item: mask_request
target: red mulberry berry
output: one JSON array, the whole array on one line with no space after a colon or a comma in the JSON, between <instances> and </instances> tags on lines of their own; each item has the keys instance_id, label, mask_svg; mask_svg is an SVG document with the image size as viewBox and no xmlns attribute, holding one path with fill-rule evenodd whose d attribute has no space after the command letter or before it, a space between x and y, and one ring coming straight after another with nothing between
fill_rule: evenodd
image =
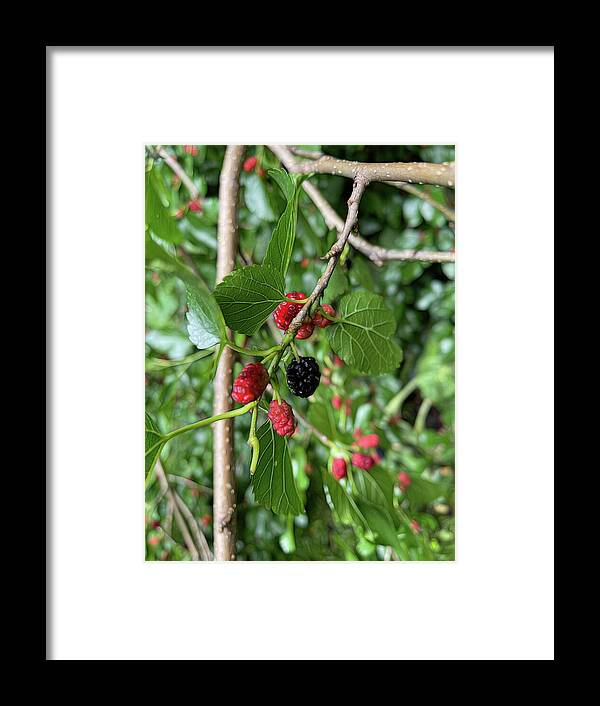
<instances>
[{"instance_id":1,"label":"red mulberry berry","mask_svg":"<svg viewBox=\"0 0 600 706\"><path fill-rule=\"evenodd\" d=\"M300 340L304 339L308 339L312 334L314 330L314 324L312 320L308 319L303 322L303 323L296 334L295 338Z\"/></svg>"},{"instance_id":2,"label":"red mulberry berry","mask_svg":"<svg viewBox=\"0 0 600 706\"><path fill-rule=\"evenodd\" d=\"M367 471L371 469L375 463L374 459L370 456L364 454L358 453L353 453L352 456L352 464L357 467L363 470Z\"/></svg>"},{"instance_id":3,"label":"red mulberry berry","mask_svg":"<svg viewBox=\"0 0 600 706\"><path fill-rule=\"evenodd\" d=\"M184 152L193 156L197 156L198 154L198 150L196 146L194 145L184 145Z\"/></svg>"},{"instance_id":4,"label":"red mulberry berry","mask_svg":"<svg viewBox=\"0 0 600 706\"><path fill-rule=\"evenodd\" d=\"M332 399L332 405L334 409L338 410L341 408L342 404L342 400L340 396L338 395L334 395Z\"/></svg>"},{"instance_id":5,"label":"red mulberry berry","mask_svg":"<svg viewBox=\"0 0 600 706\"><path fill-rule=\"evenodd\" d=\"M195 212L200 212L203 210L202 205L199 199L194 199L189 202L188 206L190 211Z\"/></svg>"},{"instance_id":6,"label":"red mulberry berry","mask_svg":"<svg viewBox=\"0 0 600 706\"><path fill-rule=\"evenodd\" d=\"M369 435L361 436L358 440L358 446L365 449L378 447L380 440L378 434L367 434Z\"/></svg>"},{"instance_id":7,"label":"red mulberry berry","mask_svg":"<svg viewBox=\"0 0 600 706\"><path fill-rule=\"evenodd\" d=\"M410 526L413 531L417 533L421 531L421 527L417 520L413 520L410 522Z\"/></svg>"},{"instance_id":8,"label":"red mulberry berry","mask_svg":"<svg viewBox=\"0 0 600 706\"><path fill-rule=\"evenodd\" d=\"M245 172L249 172L253 170L257 164L257 160L256 156L252 156L245 160L243 164L243 169Z\"/></svg>"},{"instance_id":9,"label":"red mulberry berry","mask_svg":"<svg viewBox=\"0 0 600 706\"><path fill-rule=\"evenodd\" d=\"M296 428L297 423L291 406L284 401L280 402L273 400L270 404L268 417L277 433L281 436L292 436Z\"/></svg>"},{"instance_id":10,"label":"red mulberry berry","mask_svg":"<svg viewBox=\"0 0 600 706\"><path fill-rule=\"evenodd\" d=\"M318 311L313 320L315 325L321 328L325 328L333 323L334 323L321 314ZM332 306L323 303L322 308L328 315L335 317L336 313Z\"/></svg>"},{"instance_id":11,"label":"red mulberry berry","mask_svg":"<svg viewBox=\"0 0 600 706\"><path fill-rule=\"evenodd\" d=\"M338 367L342 367L344 366L344 362L339 356L335 355L334 356L333 361L335 366Z\"/></svg>"},{"instance_id":12,"label":"red mulberry berry","mask_svg":"<svg viewBox=\"0 0 600 706\"><path fill-rule=\"evenodd\" d=\"M339 457L333 459L332 466L332 474L336 480L346 477L347 473L347 466L346 462L344 458Z\"/></svg>"},{"instance_id":13,"label":"red mulberry berry","mask_svg":"<svg viewBox=\"0 0 600 706\"><path fill-rule=\"evenodd\" d=\"M269 377L266 369L259 363L250 363L245 366L234 382L232 393L232 397L237 403L246 404L257 399L264 391L269 381Z\"/></svg>"},{"instance_id":14,"label":"red mulberry berry","mask_svg":"<svg viewBox=\"0 0 600 706\"><path fill-rule=\"evenodd\" d=\"M399 488L403 491L412 483L412 480L408 473L401 471L398 475Z\"/></svg>"},{"instance_id":15,"label":"red mulberry berry","mask_svg":"<svg viewBox=\"0 0 600 706\"><path fill-rule=\"evenodd\" d=\"M281 330L286 331L292 321L302 308L303 304L294 304L290 302L283 302L278 305L273 314L276 325ZM284 295L289 299L301 300L306 299L306 295L301 292L291 292Z\"/></svg>"}]
</instances>

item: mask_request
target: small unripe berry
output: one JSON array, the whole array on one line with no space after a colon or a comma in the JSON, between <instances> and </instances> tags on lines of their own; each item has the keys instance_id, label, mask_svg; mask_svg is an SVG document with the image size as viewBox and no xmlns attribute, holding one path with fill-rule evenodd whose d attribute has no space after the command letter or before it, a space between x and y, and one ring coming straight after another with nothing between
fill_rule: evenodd
<instances>
[{"instance_id":1,"label":"small unripe berry","mask_svg":"<svg viewBox=\"0 0 600 706\"><path fill-rule=\"evenodd\" d=\"M309 258L303 258L300 263L300 266L304 269L305 269L309 266L310 262Z\"/></svg>"},{"instance_id":2,"label":"small unripe berry","mask_svg":"<svg viewBox=\"0 0 600 706\"><path fill-rule=\"evenodd\" d=\"M275 323L279 329L286 331L292 321L302 308L303 304L295 304L291 302L281 302L276 308L273 315ZM285 295L287 299L302 300L306 299L306 294L299 292L290 292Z\"/></svg>"},{"instance_id":3,"label":"small unripe berry","mask_svg":"<svg viewBox=\"0 0 600 706\"><path fill-rule=\"evenodd\" d=\"M347 466L346 462L344 458L339 457L333 459L332 466L332 474L336 480L339 480L347 475Z\"/></svg>"},{"instance_id":4,"label":"small unripe berry","mask_svg":"<svg viewBox=\"0 0 600 706\"><path fill-rule=\"evenodd\" d=\"M344 362L339 356L335 355L334 356L333 361L335 366L338 367L342 367L344 366Z\"/></svg>"},{"instance_id":5,"label":"small unripe berry","mask_svg":"<svg viewBox=\"0 0 600 706\"><path fill-rule=\"evenodd\" d=\"M417 520L412 520L410 524L411 529L415 532L417 532L417 533L421 531L421 527Z\"/></svg>"},{"instance_id":6,"label":"small unripe berry","mask_svg":"<svg viewBox=\"0 0 600 706\"><path fill-rule=\"evenodd\" d=\"M160 527L160 521L158 520L152 520L151 524L152 528L156 528Z\"/></svg>"},{"instance_id":7,"label":"small unripe berry","mask_svg":"<svg viewBox=\"0 0 600 706\"><path fill-rule=\"evenodd\" d=\"M199 199L193 199L188 203L188 207L190 211L195 212L201 212L203 209L202 205Z\"/></svg>"},{"instance_id":8,"label":"small unripe berry","mask_svg":"<svg viewBox=\"0 0 600 706\"><path fill-rule=\"evenodd\" d=\"M340 396L338 395L334 395L332 399L332 405L334 409L338 410L341 408L342 404L342 400Z\"/></svg>"},{"instance_id":9,"label":"small unripe berry","mask_svg":"<svg viewBox=\"0 0 600 706\"><path fill-rule=\"evenodd\" d=\"M314 324L320 328L325 328L334 323L321 314L322 313L317 312L314 318ZM336 313L332 306L323 303L322 308L328 315L336 317Z\"/></svg>"},{"instance_id":10,"label":"small unripe berry","mask_svg":"<svg viewBox=\"0 0 600 706\"><path fill-rule=\"evenodd\" d=\"M196 146L194 145L184 145L184 152L193 156L197 156L198 154L198 150Z\"/></svg>"},{"instance_id":11,"label":"small unripe berry","mask_svg":"<svg viewBox=\"0 0 600 706\"><path fill-rule=\"evenodd\" d=\"M358 446L365 449L378 447L380 440L378 434L367 434L369 435L361 436L358 440Z\"/></svg>"},{"instance_id":12,"label":"small unripe berry","mask_svg":"<svg viewBox=\"0 0 600 706\"><path fill-rule=\"evenodd\" d=\"M370 456L364 454L358 453L353 453L352 456L352 464L357 467L363 470L367 471L371 469L375 463L374 459Z\"/></svg>"},{"instance_id":13,"label":"small unripe berry","mask_svg":"<svg viewBox=\"0 0 600 706\"><path fill-rule=\"evenodd\" d=\"M406 471L400 471L397 477L400 489L403 491L413 482L410 476Z\"/></svg>"},{"instance_id":14,"label":"small unripe berry","mask_svg":"<svg viewBox=\"0 0 600 706\"><path fill-rule=\"evenodd\" d=\"M185 214L185 209L183 208L181 208L176 211L175 216L176 219L182 219Z\"/></svg>"},{"instance_id":15,"label":"small unripe berry","mask_svg":"<svg viewBox=\"0 0 600 706\"><path fill-rule=\"evenodd\" d=\"M253 170L257 163L257 159L256 156L251 156L244 161L243 165L243 169L245 172L249 172Z\"/></svg>"},{"instance_id":16,"label":"small unripe berry","mask_svg":"<svg viewBox=\"0 0 600 706\"><path fill-rule=\"evenodd\" d=\"M148 540L149 544L155 546L160 543L160 537L157 535L152 535Z\"/></svg>"},{"instance_id":17,"label":"small unripe berry","mask_svg":"<svg viewBox=\"0 0 600 706\"><path fill-rule=\"evenodd\" d=\"M206 514L202 516L201 521L202 525L205 527L211 526L210 525L212 521L212 517L210 514Z\"/></svg>"},{"instance_id":18,"label":"small unripe berry","mask_svg":"<svg viewBox=\"0 0 600 706\"><path fill-rule=\"evenodd\" d=\"M308 339L312 334L314 330L314 324L312 320L307 318L303 323L296 334L295 338L299 340Z\"/></svg>"},{"instance_id":19,"label":"small unripe berry","mask_svg":"<svg viewBox=\"0 0 600 706\"><path fill-rule=\"evenodd\" d=\"M260 166L255 167L255 171L260 178L264 178L264 177L266 173L264 169Z\"/></svg>"}]
</instances>

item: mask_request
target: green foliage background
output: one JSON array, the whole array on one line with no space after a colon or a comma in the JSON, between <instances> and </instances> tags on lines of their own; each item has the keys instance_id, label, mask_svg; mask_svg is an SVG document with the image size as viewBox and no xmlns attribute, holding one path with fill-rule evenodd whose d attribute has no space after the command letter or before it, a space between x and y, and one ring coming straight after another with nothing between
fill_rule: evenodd
<instances>
[{"instance_id":1,"label":"green foliage background","mask_svg":"<svg viewBox=\"0 0 600 706\"><path fill-rule=\"evenodd\" d=\"M302 426L289 443L295 482L305 502L306 513L295 517L280 517L254 501L249 479L250 450L246 443L251 415L235 419L238 560L450 560L454 558L454 265L391 261L379 268L351 249L334 275L323 301L337 305L343 293L362 289L381 295L394 314L398 326L392 338L404 351L403 361L395 372L378 376L361 375L335 363L326 332L316 329L311 339L297 342L302 355L315 356L330 384L321 384L313 402L293 398L293 405L316 426L328 435L350 438L355 428L380 435L383 460L370 474L382 488L399 523L395 532L368 507L368 529L354 517L355 509L348 505L328 469L329 450ZM211 415L213 356L197 352L186 329L186 288L181 276L184 263L214 289L217 239L218 183L225 147L197 145L198 155L185 154L182 146L168 147L197 185L204 205L201 214L187 210L181 219L174 215L190 201L188 192L162 160L147 159L147 176L173 216L160 239L146 240L146 409L162 433ZM386 248L454 249L454 233L444 216L427 202L387 185L370 184L359 208L360 235ZM212 431L209 427L179 436L163 450L163 465L194 515L204 520L203 531L212 543ZM284 196L271 177L253 172L241 174L240 215L240 265L262 262L275 225L285 206ZM336 238L303 190L300 195L296 238L285 290L311 292L325 264L320 258ZM146 491L146 543L148 560L186 560L190 558L174 524L170 537L162 530L167 506L156 481L151 479ZM326 146L313 146L335 156L363 161L453 161L453 146ZM343 218L352 183L344 177L317 175L310 177ZM279 166L278 160L264 147L247 147L247 157L256 154L262 169ZM252 348L268 348L275 343L267 325L250 339ZM437 199L452 206L453 190L425 187ZM396 476L404 470L413 480L404 493L399 490ZM335 394L350 402L334 411L331 399ZM364 471L353 470L355 483L365 483ZM246 337L237 333L235 343L243 346ZM240 372L243 363L238 361L233 374ZM415 519L421 531L410 528ZM171 364L191 356L185 364Z\"/></svg>"}]
</instances>

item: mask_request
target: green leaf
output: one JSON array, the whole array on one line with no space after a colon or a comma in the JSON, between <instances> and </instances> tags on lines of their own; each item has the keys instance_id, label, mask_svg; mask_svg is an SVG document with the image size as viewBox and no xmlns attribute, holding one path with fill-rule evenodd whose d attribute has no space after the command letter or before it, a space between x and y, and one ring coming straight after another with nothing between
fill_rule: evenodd
<instances>
[{"instance_id":1,"label":"green leaf","mask_svg":"<svg viewBox=\"0 0 600 706\"><path fill-rule=\"evenodd\" d=\"M392 338L396 328L396 324L392 311L386 306L381 296L361 291L346 295L341 299L338 315L343 321L326 329L330 344L336 354L346 363L360 372L375 374L390 372L398 368L402 359L402 350Z\"/></svg>"},{"instance_id":2,"label":"green leaf","mask_svg":"<svg viewBox=\"0 0 600 706\"><path fill-rule=\"evenodd\" d=\"M264 182L257 174L246 175L244 181L245 190L244 188L245 201L249 211L262 221L274 221L276 217L271 206Z\"/></svg>"},{"instance_id":3,"label":"green leaf","mask_svg":"<svg viewBox=\"0 0 600 706\"><path fill-rule=\"evenodd\" d=\"M375 468L369 472L363 471L357 471L353 473L353 477L356 488L362 499L366 500L372 504L385 509L393 515L395 511L393 504L394 483L389 473L381 468Z\"/></svg>"},{"instance_id":4,"label":"green leaf","mask_svg":"<svg viewBox=\"0 0 600 706\"><path fill-rule=\"evenodd\" d=\"M301 180L293 177L281 169L270 169L268 173L277 183L282 191L287 201L287 205L274 230L266 251L263 261L263 265L269 265L281 272L285 278L289 266L293 249L296 233L299 191Z\"/></svg>"},{"instance_id":5,"label":"green leaf","mask_svg":"<svg viewBox=\"0 0 600 706\"><path fill-rule=\"evenodd\" d=\"M152 171L146 173L145 180L145 217L146 227L150 229L154 234L162 239L172 243L181 243L183 239L182 231L180 231L174 218L163 204L159 196L155 173Z\"/></svg>"},{"instance_id":6,"label":"green leaf","mask_svg":"<svg viewBox=\"0 0 600 706\"><path fill-rule=\"evenodd\" d=\"M408 558L405 549L399 540L395 526L388 511L384 508L376 506L365 500L360 500L357 504L362 514L365 518L369 528L378 538L380 543L386 545L391 546L401 558Z\"/></svg>"},{"instance_id":7,"label":"green leaf","mask_svg":"<svg viewBox=\"0 0 600 706\"><path fill-rule=\"evenodd\" d=\"M284 278L280 272L271 267L263 265L254 265L236 270L225 278L214 290L214 295L222 311L227 325L233 330L249 335L255 334L271 313L284 298Z\"/></svg>"},{"instance_id":8,"label":"green leaf","mask_svg":"<svg viewBox=\"0 0 600 706\"><path fill-rule=\"evenodd\" d=\"M256 501L278 514L285 515L298 515L303 513L304 508L294 481L292 466L286 439L276 434L270 422L266 421L257 431L260 449L258 464L256 471L252 477L252 483L253 493Z\"/></svg>"},{"instance_id":9,"label":"green leaf","mask_svg":"<svg viewBox=\"0 0 600 706\"><path fill-rule=\"evenodd\" d=\"M308 421L328 438L346 443L352 443L353 440L351 435L339 430L334 411L330 403L326 403L318 401L310 405L308 412Z\"/></svg>"},{"instance_id":10,"label":"green leaf","mask_svg":"<svg viewBox=\"0 0 600 706\"><path fill-rule=\"evenodd\" d=\"M187 283L198 284L198 278L189 268L168 252L160 245L147 233L145 244L145 254L147 263L154 262L159 262L162 269L171 272Z\"/></svg>"},{"instance_id":11,"label":"green leaf","mask_svg":"<svg viewBox=\"0 0 600 706\"><path fill-rule=\"evenodd\" d=\"M203 350L225 341L227 337L224 319L218 304L210 292L202 286L193 287L189 285L186 288L188 309L186 316L188 322L187 327L189 337L199 350Z\"/></svg>"},{"instance_id":12,"label":"green leaf","mask_svg":"<svg viewBox=\"0 0 600 706\"><path fill-rule=\"evenodd\" d=\"M336 513L341 523L346 525L366 527L365 519L361 514L356 502L352 496L346 492L345 488L328 472L324 472L323 477L324 484L327 488L331 502Z\"/></svg>"},{"instance_id":13,"label":"green leaf","mask_svg":"<svg viewBox=\"0 0 600 706\"><path fill-rule=\"evenodd\" d=\"M152 470L159 456L163 446L162 437L155 423L147 412L145 414L145 476L147 477Z\"/></svg>"}]
</instances>

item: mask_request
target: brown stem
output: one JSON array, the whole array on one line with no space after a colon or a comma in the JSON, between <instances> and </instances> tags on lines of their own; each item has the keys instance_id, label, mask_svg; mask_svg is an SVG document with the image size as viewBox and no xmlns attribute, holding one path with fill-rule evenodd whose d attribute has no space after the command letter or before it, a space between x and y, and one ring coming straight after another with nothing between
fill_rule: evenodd
<instances>
[{"instance_id":1,"label":"brown stem","mask_svg":"<svg viewBox=\"0 0 600 706\"><path fill-rule=\"evenodd\" d=\"M360 176L368 182L376 181L383 182L398 181L402 182L428 184L450 187L455 187L455 176L454 163L436 163L414 162L410 163L396 162L381 162L371 163L345 160L332 157L328 155L322 155L318 159L305 162L296 162L291 170L297 173L317 173L343 176L354 179Z\"/></svg>"},{"instance_id":2,"label":"brown stem","mask_svg":"<svg viewBox=\"0 0 600 706\"><path fill-rule=\"evenodd\" d=\"M235 467L233 449L233 420L221 420L213 425L214 440L213 445L213 499L214 551L215 559L224 561L235 560L235 509L236 505L235 482ZM234 269L237 247L239 178L244 152L244 146L227 146L219 183L218 245L217 260L216 285ZM220 414L232 408L231 394L234 352L227 346L223 352L217 370L214 382L214 394L213 415Z\"/></svg>"}]
</instances>

